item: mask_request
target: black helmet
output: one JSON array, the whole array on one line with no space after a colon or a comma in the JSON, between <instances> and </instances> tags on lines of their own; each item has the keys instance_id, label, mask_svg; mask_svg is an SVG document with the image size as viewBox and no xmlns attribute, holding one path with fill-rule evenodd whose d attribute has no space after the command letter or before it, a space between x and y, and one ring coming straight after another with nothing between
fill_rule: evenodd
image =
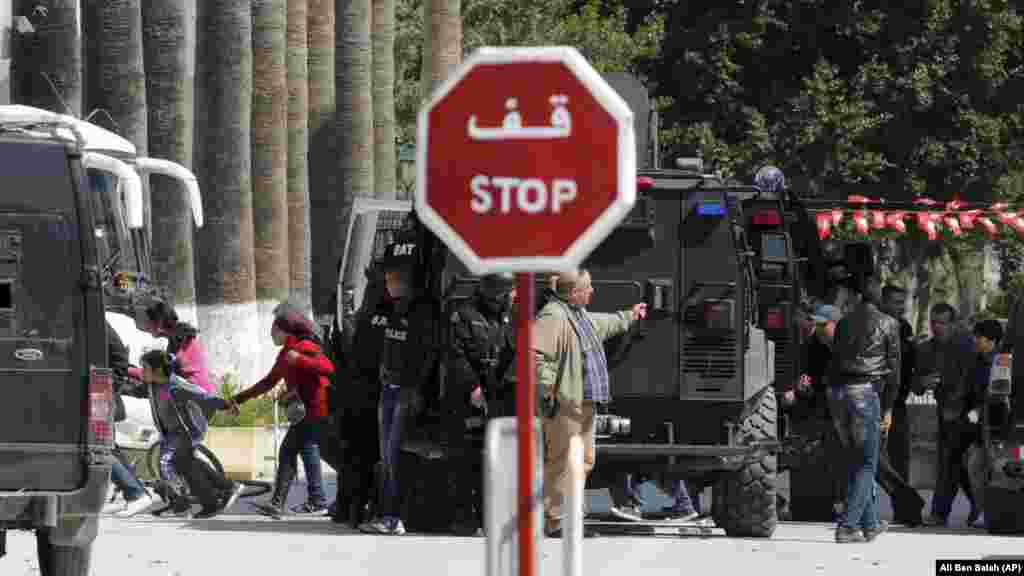
<instances>
[{"instance_id":1,"label":"black helmet","mask_svg":"<svg viewBox=\"0 0 1024 576\"><path fill-rule=\"evenodd\" d=\"M419 247L414 242L409 242L398 241L390 244L385 248L384 254L380 262L382 269L386 270L405 269L413 268L417 261Z\"/></svg>"},{"instance_id":2,"label":"black helmet","mask_svg":"<svg viewBox=\"0 0 1024 576\"><path fill-rule=\"evenodd\" d=\"M479 287L481 292L487 294L493 294L497 295L510 293L515 286L515 278L510 274L490 274L481 278Z\"/></svg>"}]
</instances>

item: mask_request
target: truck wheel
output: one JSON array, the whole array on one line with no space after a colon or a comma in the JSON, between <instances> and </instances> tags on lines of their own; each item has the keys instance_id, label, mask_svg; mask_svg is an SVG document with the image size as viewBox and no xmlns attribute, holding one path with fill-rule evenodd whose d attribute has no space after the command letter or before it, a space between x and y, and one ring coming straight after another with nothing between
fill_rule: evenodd
<instances>
[{"instance_id":1,"label":"truck wheel","mask_svg":"<svg viewBox=\"0 0 1024 576\"><path fill-rule=\"evenodd\" d=\"M777 524L776 490L777 458L776 454L766 454L758 460L749 463L735 472L725 475L713 489L713 517L717 525L731 537L771 538ZM736 433L736 441L740 445L777 440L777 422L778 414L775 394L768 388L750 401L757 404L741 423Z\"/></svg>"},{"instance_id":2,"label":"truck wheel","mask_svg":"<svg viewBox=\"0 0 1024 576\"><path fill-rule=\"evenodd\" d=\"M36 530L38 562L42 576L88 576L90 572L92 541L83 546L70 547L53 545L50 539L50 529L45 528Z\"/></svg>"}]
</instances>

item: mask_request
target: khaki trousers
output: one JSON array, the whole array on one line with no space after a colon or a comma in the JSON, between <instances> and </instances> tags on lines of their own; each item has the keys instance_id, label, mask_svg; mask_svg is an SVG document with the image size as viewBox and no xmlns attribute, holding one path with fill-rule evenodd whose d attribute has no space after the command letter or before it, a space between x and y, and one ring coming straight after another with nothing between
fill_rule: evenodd
<instances>
[{"instance_id":1,"label":"khaki trousers","mask_svg":"<svg viewBox=\"0 0 1024 576\"><path fill-rule=\"evenodd\" d=\"M543 479L543 500L545 520L545 531L549 532L561 528L563 498L569 487L569 450L571 436L581 436L584 450L584 474L588 478L595 465L594 406L593 402L584 402L581 408L574 409L563 404L563 410L554 418L544 418L543 423L544 458Z\"/></svg>"}]
</instances>

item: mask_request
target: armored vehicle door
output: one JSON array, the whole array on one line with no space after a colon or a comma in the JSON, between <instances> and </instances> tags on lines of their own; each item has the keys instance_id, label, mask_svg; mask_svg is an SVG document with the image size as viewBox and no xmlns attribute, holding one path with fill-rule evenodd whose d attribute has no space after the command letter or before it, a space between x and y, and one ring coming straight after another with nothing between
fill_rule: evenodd
<instances>
[{"instance_id":1,"label":"armored vehicle door","mask_svg":"<svg viewBox=\"0 0 1024 576\"><path fill-rule=\"evenodd\" d=\"M96 442L107 444L113 440L107 404L90 396L91 366L106 366L106 343L99 271L91 211L82 189L84 177L77 153L61 139L0 135L0 344L0 368L4 385L0 407L0 491L53 492L73 491L85 484L87 467L86 445Z\"/></svg>"}]
</instances>

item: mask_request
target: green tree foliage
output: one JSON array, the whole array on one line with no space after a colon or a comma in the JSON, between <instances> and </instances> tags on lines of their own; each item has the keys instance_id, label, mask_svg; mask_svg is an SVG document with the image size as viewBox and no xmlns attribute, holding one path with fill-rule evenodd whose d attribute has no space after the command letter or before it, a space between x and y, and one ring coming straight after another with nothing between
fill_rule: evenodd
<instances>
[{"instance_id":1,"label":"green tree foliage","mask_svg":"<svg viewBox=\"0 0 1024 576\"><path fill-rule=\"evenodd\" d=\"M581 51L598 71L603 73L633 70L638 62L655 58L663 32L662 16L654 14L644 19L628 34L626 3L621 0L606 1L588 0L581 2L573 0L463 0L463 45L466 55L482 46L570 45ZM401 144L415 142L416 115L420 106L419 79L422 50L422 0L396 0L396 137Z\"/></svg>"},{"instance_id":2,"label":"green tree foliage","mask_svg":"<svg viewBox=\"0 0 1024 576\"><path fill-rule=\"evenodd\" d=\"M674 127L664 140L676 155L698 152L725 172L746 178L767 161L780 165L791 179L805 184L812 192L849 194L851 184L884 183L887 197L926 194L945 199L955 196L989 199L998 179L1013 168L1021 155L1012 143L1019 135L1024 117L1015 97L1022 82L1022 20L1013 4L994 0L934 0L895 5L874 1L803 0L799 2L774 0L742 1L706 0L666 4L637 2L638 10L661 10L666 18L665 41L660 55L649 64L650 77L659 79L658 94L673 100L665 109L665 125Z\"/></svg>"}]
</instances>

